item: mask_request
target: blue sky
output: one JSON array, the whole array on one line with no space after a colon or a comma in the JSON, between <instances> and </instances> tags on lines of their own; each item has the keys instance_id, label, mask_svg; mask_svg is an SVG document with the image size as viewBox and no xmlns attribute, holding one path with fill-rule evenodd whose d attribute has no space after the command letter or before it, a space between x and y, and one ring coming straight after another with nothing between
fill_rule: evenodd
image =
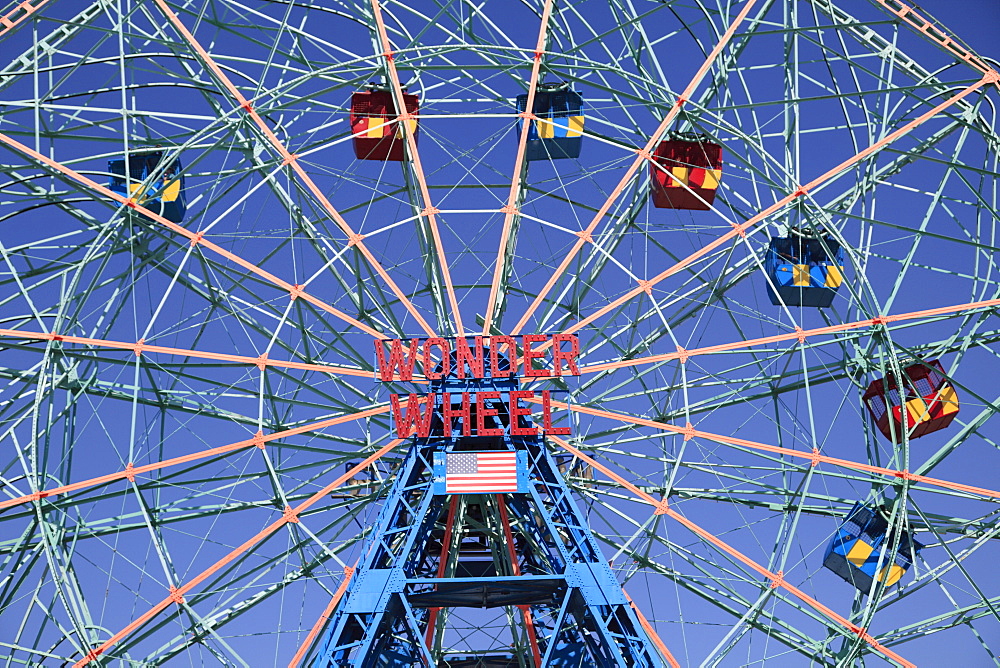
<instances>
[{"instance_id":1,"label":"blue sky","mask_svg":"<svg viewBox=\"0 0 1000 668\"><path fill-rule=\"evenodd\" d=\"M859 186L949 121L943 115L759 227L580 331L582 365L707 346L996 297L996 219L976 195L992 196L994 162L981 137L947 139L910 166ZM68 48L7 85L0 129L104 183L108 160L129 146L163 143L186 165L190 210L184 226L392 336L419 336L421 329L318 201L252 127L240 124L241 113L161 17L136 14L121 49L104 14ZM927 475L994 487L1000 426L989 411L1000 370L993 341L996 316L962 318L922 317L892 330L891 341L861 332L801 350L789 342L645 366L569 383L573 401L718 434L911 471L946 452ZM0 326L237 354L362 367L372 363L371 337L210 253L140 218L4 149L5 185L0 240L15 252L4 268ZM387 390L369 379L237 364L68 346L65 360L42 344L4 340L3 367L64 379L64 386L12 382L3 392L5 494L26 493L35 474L45 487L199 451L385 402ZM762 32L739 57L744 68L672 129L705 131L725 147L725 175L715 213L653 209L646 200L645 167L598 229L607 243L587 250L526 329L546 333L565 329L687 256L930 107L922 94L880 93L879 63L849 38L846 47L858 62L828 61L804 39L797 162L782 132L791 120L780 39ZM160 599L167 584L185 582L281 515L282 498L301 500L388 439L388 422L379 417L284 439L265 455L250 447L186 469L88 491L50 510L62 529L82 536L73 557L104 639ZM402 165L354 160L345 120L351 92L382 73L366 24L330 13L294 14L306 37L283 31L277 43L288 61L270 60L271 26L288 6L252 2L256 15L221 2L222 27L205 20L194 30L318 184L428 321L448 327L428 285L427 242L413 219L426 202L408 197ZM512 108L529 72L519 51L537 36L536 3L494 2L486 14L504 33L472 20L488 47L456 49L450 23L399 10L396 40L415 35L437 50L413 51L396 62L423 97L420 152L469 332L488 297L517 142ZM886 479L823 465L816 472L708 436L694 440L586 416L573 425L583 447L638 485L675 488L674 507L761 562L785 570L789 581L845 616L859 603L852 588L821 567L822 553L854 499L892 499ZM568 10L549 77L573 79L589 101L582 159L531 163L501 331L508 331L605 200L714 42L708 24L684 3L676 3L701 45L660 4L644 23L655 57L622 58L638 35L614 30L596 37ZM716 585L741 605L759 595L759 576L731 565L719 551L612 487L583 483L576 489L623 582L685 663L698 663L730 630L733 619L705 599ZM341 496L302 520L318 539L290 530L277 535L192 604L209 618L291 574L303 559L318 564L214 637L185 649L185 660L213 662L217 653L286 660L320 612L359 548L350 540L373 521L379 505ZM893 361L911 356L942 356L958 387L963 412L953 428L896 449L872 429L859 395ZM832 310L777 308L768 303L759 266L768 238L788 225L818 222L837 228L850 250L845 283ZM952 532L947 546L929 536L926 560L904 582L945 566L948 594L926 585L894 597L871 629L877 635L951 610L947 595L974 606L978 595L947 553L973 544L948 518L986 522L993 503L914 489L908 519ZM997 54L1000 3L940 1L927 9L984 55ZM964 626L898 645L932 664L982 665L986 652ZM750 632L724 665L802 666L802 659L764 633ZM28 596L17 596L0 613L0 642L14 642L11 619L29 619L67 657L75 651ZM37 389L53 417L38 471L18 454L31 442ZM995 547L972 550L960 562L989 596L996 593ZM763 612L822 639L823 626L774 597ZM903 29L897 37L907 52L931 70L947 62L942 52ZM128 649L135 657L155 656L178 632L173 618ZM9 546L31 527L33 513L0 513L0 541ZM597 28L612 26L607 3L595 0L572 5ZM977 73L955 66L941 74L948 95L970 84ZM17 181L21 172L57 191L64 209ZM992 649L1000 642L996 618L975 621ZM798 502L800 489L808 510L794 526L782 503ZM22 569L54 596L44 563ZM35 113L36 89L52 86L51 106ZM31 32L12 36L9 54L31 46ZM77 5L54 2L51 17L66 17ZM163 514L164 523L147 527L146 505ZM76 613L56 606L55 619L68 626ZM952 439L966 426L971 435L952 451ZM259 582L253 570L260 562L274 567ZM844 7L884 19L865 3ZM140 113L124 122L121 99ZM372 474L388 476L394 458ZM652 529L631 542L638 525Z\"/></svg>"}]
</instances>

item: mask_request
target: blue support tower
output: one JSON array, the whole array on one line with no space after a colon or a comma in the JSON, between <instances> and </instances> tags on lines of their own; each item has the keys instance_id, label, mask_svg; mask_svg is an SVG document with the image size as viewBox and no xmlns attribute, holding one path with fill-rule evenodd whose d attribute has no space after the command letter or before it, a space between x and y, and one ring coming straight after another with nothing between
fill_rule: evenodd
<instances>
[{"instance_id":1,"label":"blue support tower","mask_svg":"<svg viewBox=\"0 0 1000 668\"><path fill-rule=\"evenodd\" d=\"M425 436L415 436L367 542L352 581L334 611L313 655L315 668L406 666L556 667L613 668L628 666L651 668L666 665L642 627L621 586L602 555L582 513L528 415L527 404L517 394L521 382L515 377L456 378L453 355L450 373L431 381L433 413ZM455 628L476 629L477 619L502 609L508 622L501 635L461 654L451 650L449 631ZM507 472L462 489L463 477L475 464ZM507 359L500 358L504 372L510 374Z\"/></svg>"}]
</instances>

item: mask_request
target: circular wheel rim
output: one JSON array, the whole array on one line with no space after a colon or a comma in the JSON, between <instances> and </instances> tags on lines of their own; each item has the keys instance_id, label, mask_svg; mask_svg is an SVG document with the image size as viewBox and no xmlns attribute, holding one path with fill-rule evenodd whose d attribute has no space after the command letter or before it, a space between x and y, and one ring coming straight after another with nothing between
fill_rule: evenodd
<instances>
[{"instance_id":1,"label":"circular wheel rim","mask_svg":"<svg viewBox=\"0 0 1000 668\"><path fill-rule=\"evenodd\" d=\"M992 483L972 462L991 461L996 402L987 385L996 349L996 82L991 65L942 32L924 15L891 2L856 8L744 3L722 13L665 3L654 6L534 3L500 14L393 4L309 9L292 3L122 6L122 17L52 3L35 17L11 11L8 42L27 55L7 65L3 84L11 100L0 126L8 159L0 204L7 299L0 303L8 400L0 407L5 445L1 614L9 656L34 661L108 656L158 663L185 655L238 663L262 646L280 662L310 648L310 632L356 557L404 449L392 442L386 395L410 388L372 383L372 337L572 331L580 336L582 377L544 385L569 391L573 437L551 444L623 583L681 664L814 660L831 666L872 658L916 661L944 634L962 656L994 655L998 615L987 572L996 526ZM892 525L912 528L927 547L901 586L861 594L821 567L825 548L855 501L888 504ZM893 445L878 434L859 399L870 381L901 370L908 359L942 359L964 409L949 430ZM762 269L767 237L820 223L846 248L846 280L829 310L768 304ZM723 185L713 212L655 210L649 202L648 152L668 129L700 132L725 146ZM373 77L421 92L420 135L402 164L352 160L345 104ZM512 98L547 81L568 81L587 98L584 152L579 160L525 162ZM172 229L153 207L129 211L104 192L108 159L156 144L185 164L188 216ZM333 23L343 30L337 43L324 34ZM259 642L238 628L262 629Z\"/></svg>"}]
</instances>

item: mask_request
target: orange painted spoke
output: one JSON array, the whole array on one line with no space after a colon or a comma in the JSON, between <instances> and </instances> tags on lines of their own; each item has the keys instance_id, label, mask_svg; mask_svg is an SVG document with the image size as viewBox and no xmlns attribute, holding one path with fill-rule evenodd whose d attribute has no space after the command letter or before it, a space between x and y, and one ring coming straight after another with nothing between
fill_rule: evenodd
<instances>
[{"instance_id":1,"label":"orange painted spoke","mask_svg":"<svg viewBox=\"0 0 1000 668\"><path fill-rule=\"evenodd\" d=\"M464 335L464 330L461 315L442 241L436 217L438 210L433 205L417 147L416 138L408 122L410 118L404 104L402 86L393 57L392 47L386 29L379 0L371 0L372 7L383 52L383 56L394 91L394 96L399 116L397 127L402 128L408 148L408 152L421 195L423 207L422 214L426 219L430 228L435 249L453 316L457 335Z\"/></svg>"},{"instance_id":2,"label":"orange painted spoke","mask_svg":"<svg viewBox=\"0 0 1000 668\"><path fill-rule=\"evenodd\" d=\"M650 637L668 663L673 668L680 668L680 664L672 654L638 607L634 602L625 589L623 587L623 592L630 606L638 617L640 624Z\"/></svg>"},{"instance_id":3,"label":"orange painted spoke","mask_svg":"<svg viewBox=\"0 0 1000 668\"><path fill-rule=\"evenodd\" d=\"M373 379L374 372L369 370L323 364L307 363L273 359L265 355L254 357L178 348L148 344L141 340L135 343L85 337L0 328L0 337L8 337L32 340L56 341L98 347L132 351L138 356L147 353L163 354L252 365L262 368L271 367L313 371L338 375L346 375Z\"/></svg>"},{"instance_id":4,"label":"orange painted spoke","mask_svg":"<svg viewBox=\"0 0 1000 668\"><path fill-rule=\"evenodd\" d=\"M506 264L507 250L510 245L509 236L517 213L516 208L522 184L521 175L523 170L528 139L531 123L534 119L533 110L542 59L546 44L546 37L554 0L546 0L543 8L539 33L533 57L532 71L529 82L525 111L521 116L522 124L517 151L512 174L512 180L504 212L505 216L489 295L485 311L485 317L482 332L484 336L491 334L494 320L497 314L498 296L501 279L508 268Z\"/></svg>"},{"instance_id":5,"label":"orange painted spoke","mask_svg":"<svg viewBox=\"0 0 1000 668\"><path fill-rule=\"evenodd\" d=\"M269 442L385 413L391 409L388 405L312 423L266 435L259 431L254 437L225 445L136 467L129 464L124 470L10 499L0 502L0 510L25 503L68 493L124 479L134 480L137 475L232 452L254 446L264 448Z\"/></svg>"},{"instance_id":6,"label":"orange painted spoke","mask_svg":"<svg viewBox=\"0 0 1000 668\"><path fill-rule=\"evenodd\" d=\"M577 405L572 405L552 399L551 406L595 416L684 435L686 439L697 437L725 444L808 460L813 464L826 463L840 467L880 475L917 482L993 499L1000 499L1000 491L957 483L945 480L911 473L905 470L899 470L865 464L845 459L823 455L816 450L809 452L742 439L698 430L690 426L680 427L633 416ZM626 485L630 490L654 504L652 497L633 486ZM541 399L526 399L533 403L541 403ZM600 466L601 470L607 472L606 467Z\"/></svg>"},{"instance_id":7,"label":"orange painted spoke","mask_svg":"<svg viewBox=\"0 0 1000 668\"><path fill-rule=\"evenodd\" d=\"M75 664L73 668L80 668L97 659L120 641L143 626L165 609L175 603L179 604L183 602L183 596L224 567L287 524L300 522L298 516L327 496L331 491L345 482L402 443L404 439L395 439L318 491L294 508L286 507L283 516L243 543L222 558L180 587L171 587L169 595L102 644L92 650L82 659Z\"/></svg>"},{"instance_id":8,"label":"orange painted spoke","mask_svg":"<svg viewBox=\"0 0 1000 668\"><path fill-rule=\"evenodd\" d=\"M593 238L593 233L597 227L646 161L651 159L651 154L660 138L670 125L714 63L716 58L729 43L738 27L749 13L756 0L747 0L739 13L715 46L684 90L669 110L661 123L650 137L643 149L637 151L637 157L586 228L578 236L568 254L560 263L547 282L515 326L511 334L520 333L572 261L587 242Z\"/></svg>"},{"instance_id":9,"label":"orange painted spoke","mask_svg":"<svg viewBox=\"0 0 1000 668\"><path fill-rule=\"evenodd\" d=\"M922 310L835 325L746 340L692 349L681 349L675 352L612 362L594 364L580 367L581 373L590 373L674 360L686 361L689 357L718 352L736 350L785 341L796 340L803 342L810 337L832 334L897 322L990 308L1000 306L1000 299L995 299Z\"/></svg>"},{"instance_id":10,"label":"orange painted spoke","mask_svg":"<svg viewBox=\"0 0 1000 668\"><path fill-rule=\"evenodd\" d=\"M311 629L309 633L290 662L288 668L298 668L309 649L322 629L330 618L336 606L343 596L348 586L357 567L357 562L354 567L346 567L344 570L345 575L343 580L326 607Z\"/></svg>"},{"instance_id":11,"label":"orange painted spoke","mask_svg":"<svg viewBox=\"0 0 1000 668\"><path fill-rule=\"evenodd\" d=\"M18 25L36 13L49 0L32 0L21 2L11 11L6 15L0 17L0 39Z\"/></svg>"},{"instance_id":12,"label":"orange painted spoke","mask_svg":"<svg viewBox=\"0 0 1000 668\"><path fill-rule=\"evenodd\" d=\"M192 245L208 249L253 274L279 287L288 293L293 299L300 298L377 338L383 337L381 333L342 312L316 297L307 293L299 286L288 283L247 260L228 251L214 243L203 238L203 234L193 232L144 207L133 199L125 197L58 162L39 153L4 134L0 133L0 142L63 174L69 178L91 189L136 211L176 233L188 239Z\"/></svg>"},{"instance_id":13,"label":"orange painted spoke","mask_svg":"<svg viewBox=\"0 0 1000 668\"><path fill-rule=\"evenodd\" d=\"M923 16L915 9L900 0L875 0L890 12L894 14L917 31L925 35L943 48L949 51L960 60L966 62L984 74L994 71L986 62L954 41L937 26Z\"/></svg>"},{"instance_id":14,"label":"orange painted spoke","mask_svg":"<svg viewBox=\"0 0 1000 668\"><path fill-rule=\"evenodd\" d=\"M658 514L663 514L659 511L665 511L668 507L665 500L657 499L648 493L621 477L611 469L581 452L560 438L552 435L545 436L565 449L576 454L594 468L601 471L637 496L654 507Z\"/></svg>"},{"instance_id":15,"label":"orange painted spoke","mask_svg":"<svg viewBox=\"0 0 1000 668\"><path fill-rule=\"evenodd\" d=\"M165 0L154 0L171 23L185 38L189 45L254 123L272 146L299 177L301 181L312 194L331 218L348 237L349 245L356 245L358 249L391 290L429 336L435 336L434 331L417 310L408 297L396 284L363 242L363 235L357 234L350 226L304 169L298 162L297 156L289 151L256 111L251 103L237 88L167 4Z\"/></svg>"},{"instance_id":16,"label":"orange painted spoke","mask_svg":"<svg viewBox=\"0 0 1000 668\"><path fill-rule=\"evenodd\" d=\"M652 287L690 265L738 236L746 236L748 230L783 208L796 199L807 194L874 153L880 150L975 91L987 84L996 81L998 74L992 71L978 81L892 133L859 152L760 212L742 224L733 224L733 229L714 240L649 280L640 280L639 285L564 331L568 333L575 332L629 301L643 292L651 293ZM522 319L521 327L526 320Z\"/></svg>"},{"instance_id":17,"label":"orange painted spoke","mask_svg":"<svg viewBox=\"0 0 1000 668\"><path fill-rule=\"evenodd\" d=\"M640 491L616 473L558 437L547 437L569 452L607 475L612 479L647 501L652 503L656 509L653 514L669 516L703 539L768 580L772 589L782 588L817 611L838 623L870 645L874 650L908 668L915 668L915 664L907 660L883 646L863 628L859 627L798 588L785 581L781 571L774 573L700 526L669 507L665 500L657 501L647 494Z\"/></svg>"}]
</instances>

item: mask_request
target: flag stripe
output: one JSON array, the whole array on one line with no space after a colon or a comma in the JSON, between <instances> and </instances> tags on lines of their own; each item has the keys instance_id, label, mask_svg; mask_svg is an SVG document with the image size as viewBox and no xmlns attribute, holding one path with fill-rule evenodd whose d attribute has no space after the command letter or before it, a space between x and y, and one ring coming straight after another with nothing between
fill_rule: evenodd
<instances>
[{"instance_id":1,"label":"flag stripe","mask_svg":"<svg viewBox=\"0 0 1000 668\"><path fill-rule=\"evenodd\" d=\"M464 476L448 476L447 481L456 481L471 482L477 480L481 480L485 482L494 482L499 480L516 481L516 474L513 473L502 475Z\"/></svg>"},{"instance_id":2,"label":"flag stripe","mask_svg":"<svg viewBox=\"0 0 1000 668\"><path fill-rule=\"evenodd\" d=\"M445 483L446 493L493 493L516 492L518 488L517 481L517 467L516 452L502 452L475 453L469 452L447 453Z\"/></svg>"}]
</instances>

